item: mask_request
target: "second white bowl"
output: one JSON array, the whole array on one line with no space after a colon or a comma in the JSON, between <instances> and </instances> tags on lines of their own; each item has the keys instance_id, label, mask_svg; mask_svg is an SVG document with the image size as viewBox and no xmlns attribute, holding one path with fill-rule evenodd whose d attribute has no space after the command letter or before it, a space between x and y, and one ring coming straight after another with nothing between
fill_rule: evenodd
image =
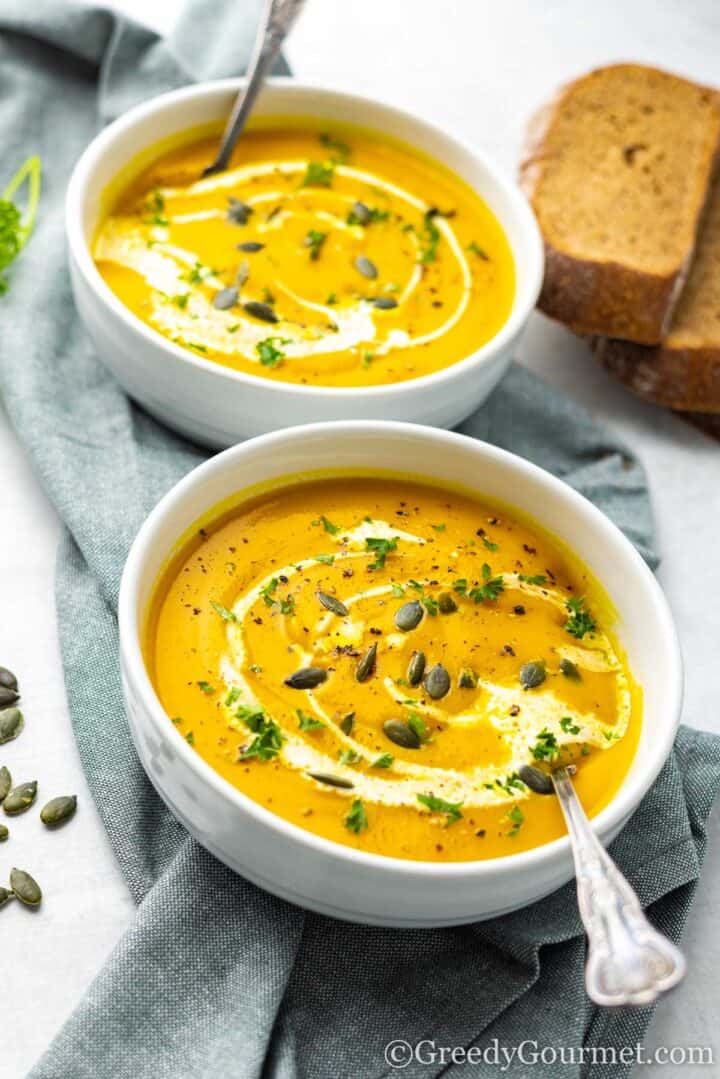
<instances>
[{"instance_id":1,"label":"second white bowl","mask_svg":"<svg viewBox=\"0 0 720 1079\"><path fill-rule=\"evenodd\" d=\"M224 368L170 342L131 314L103 281L91 256L91 244L103 210L103 194L117 175L145 150L175 134L223 121L243 80L201 84L162 95L132 110L104 130L82 154L69 184L66 211L71 276L77 308L102 360L127 392L156 417L189 437L212 446L227 446L243 438L302 423L356 418L405 420L442 427L456 426L484 401L505 372L537 298L543 275L543 246L535 220L521 192L474 149L411 114L367 98L279 79L268 82L256 104L255 114L312 117L338 123L355 123L405 141L450 168L481 196L502 225L515 258L516 293L510 316L497 335L475 352L443 370L406 382L363 388L314 387L273 381Z\"/></svg>"}]
</instances>

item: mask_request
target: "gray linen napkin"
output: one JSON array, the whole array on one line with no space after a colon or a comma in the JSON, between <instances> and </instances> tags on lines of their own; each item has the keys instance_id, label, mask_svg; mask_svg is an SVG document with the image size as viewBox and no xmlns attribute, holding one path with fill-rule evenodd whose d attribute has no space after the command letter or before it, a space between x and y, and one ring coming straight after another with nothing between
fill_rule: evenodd
<instances>
[{"instance_id":1,"label":"gray linen napkin","mask_svg":"<svg viewBox=\"0 0 720 1079\"><path fill-rule=\"evenodd\" d=\"M15 0L0 0L0 129L7 175L32 151L44 156L45 183L36 233L11 272L11 290L0 302L0 386L10 417L66 527L58 562L57 599L71 718L91 789L138 909L135 920L71 1019L32 1073L32 1079L164 1079L373 1077L394 1074L383 1052L397 1038L421 1047L401 1073L410 1078L435 1075L615 1079L630 1070L625 1064L529 1063L535 1048L620 1048L642 1040L650 1012L603 1012L589 1004L583 993L584 942L571 884L526 910L490 922L442 931L390 931L347 925L305 912L266 894L229 871L188 837L155 795L134 754L123 713L117 666L116 602L121 571L133 534L158 497L207 454L164 429L129 402L96 358L73 309L65 262L62 203L71 166L100 124L137 101L190 80L231 74L241 69L254 31L260 0L195 0L168 41L103 11L52 0L38 0L26 17ZM611 515L652 564L652 522L645 480L639 462L579 408L516 366L484 407L462 427L466 433L512 449L562 476ZM661 776L612 849L657 924L676 939L683 928L699 873L709 809L720 780L720 739L683 728ZM473 1049L477 1062L449 1064L440 1049Z\"/></svg>"}]
</instances>

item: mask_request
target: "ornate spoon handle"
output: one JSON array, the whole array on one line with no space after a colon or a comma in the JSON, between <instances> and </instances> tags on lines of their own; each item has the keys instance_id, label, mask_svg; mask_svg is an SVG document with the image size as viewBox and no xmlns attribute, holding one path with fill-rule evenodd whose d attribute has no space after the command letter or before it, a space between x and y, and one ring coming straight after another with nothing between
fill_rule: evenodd
<instances>
[{"instance_id":1,"label":"ornate spoon handle","mask_svg":"<svg viewBox=\"0 0 720 1079\"><path fill-rule=\"evenodd\" d=\"M571 781L569 767L554 771L553 781L567 825L573 851L580 913L588 938L589 949L586 970L586 987L589 997L597 1004L611 1006L627 1004L646 1005L677 984L684 976L686 965L683 955L673 944L650 925L635 893L594 834Z\"/></svg>"},{"instance_id":2,"label":"ornate spoon handle","mask_svg":"<svg viewBox=\"0 0 720 1079\"><path fill-rule=\"evenodd\" d=\"M204 170L203 175L207 176L226 169L232 152L249 116L260 88L271 69L283 43L303 5L305 0L265 0L264 12L259 27L248 69L246 86L241 89L235 101L233 109L223 134L219 151L215 161Z\"/></svg>"}]
</instances>

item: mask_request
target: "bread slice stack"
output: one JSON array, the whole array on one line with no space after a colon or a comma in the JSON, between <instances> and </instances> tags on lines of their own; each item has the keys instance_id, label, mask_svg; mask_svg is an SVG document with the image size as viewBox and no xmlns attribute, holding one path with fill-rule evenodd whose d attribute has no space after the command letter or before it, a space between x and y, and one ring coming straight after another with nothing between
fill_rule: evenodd
<instances>
[{"instance_id":1,"label":"bread slice stack","mask_svg":"<svg viewBox=\"0 0 720 1079\"><path fill-rule=\"evenodd\" d=\"M619 64L598 69L566 86L533 120L521 176L545 240L546 272L538 307L590 341L596 355L609 371L642 397L675 409L720 412L720 180L715 181L720 159L720 93L648 66Z\"/></svg>"}]
</instances>

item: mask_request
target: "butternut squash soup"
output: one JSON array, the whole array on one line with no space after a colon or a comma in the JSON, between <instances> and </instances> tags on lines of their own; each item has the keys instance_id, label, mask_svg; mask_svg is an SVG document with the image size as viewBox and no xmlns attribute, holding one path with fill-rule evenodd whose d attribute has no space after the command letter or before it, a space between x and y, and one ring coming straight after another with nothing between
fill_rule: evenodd
<instances>
[{"instance_id":1,"label":"butternut squash soup","mask_svg":"<svg viewBox=\"0 0 720 1079\"><path fill-rule=\"evenodd\" d=\"M641 721L641 697L609 628L612 613L601 589L567 551L535 525L467 495L403 480L349 475L267 491L196 532L169 564L153 598L146 634L146 661L160 701L187 741L225 779L265 808L309 831L358 849L404 858L443 861L485 859L537 846L563 834L564 826L548 773L558 763L576 764L578 792L590 814L607 804L624 778L636 749Z\"/></svg>"},{"instance_id":2,"label":"butternut squash soup","mask_svg":"<svg viewBox=\"0 0 720 1079\"><path fill-rule=\"evenodd\" d=\"M474 352L497 333L509 316L516 286L510 246L498 221L477 194L455 175L401 143L357 129L327 131L307 122L300 127L278 122L243 134L227 172L199 179L217 149L217 136L196 141L160 156L121 195L100 228L94 243L95 264L112 291L137 317L174 343L226 367L271 379L320 386L382 385L416 378L447 367Z\"/></svg>"}]
</instances>

